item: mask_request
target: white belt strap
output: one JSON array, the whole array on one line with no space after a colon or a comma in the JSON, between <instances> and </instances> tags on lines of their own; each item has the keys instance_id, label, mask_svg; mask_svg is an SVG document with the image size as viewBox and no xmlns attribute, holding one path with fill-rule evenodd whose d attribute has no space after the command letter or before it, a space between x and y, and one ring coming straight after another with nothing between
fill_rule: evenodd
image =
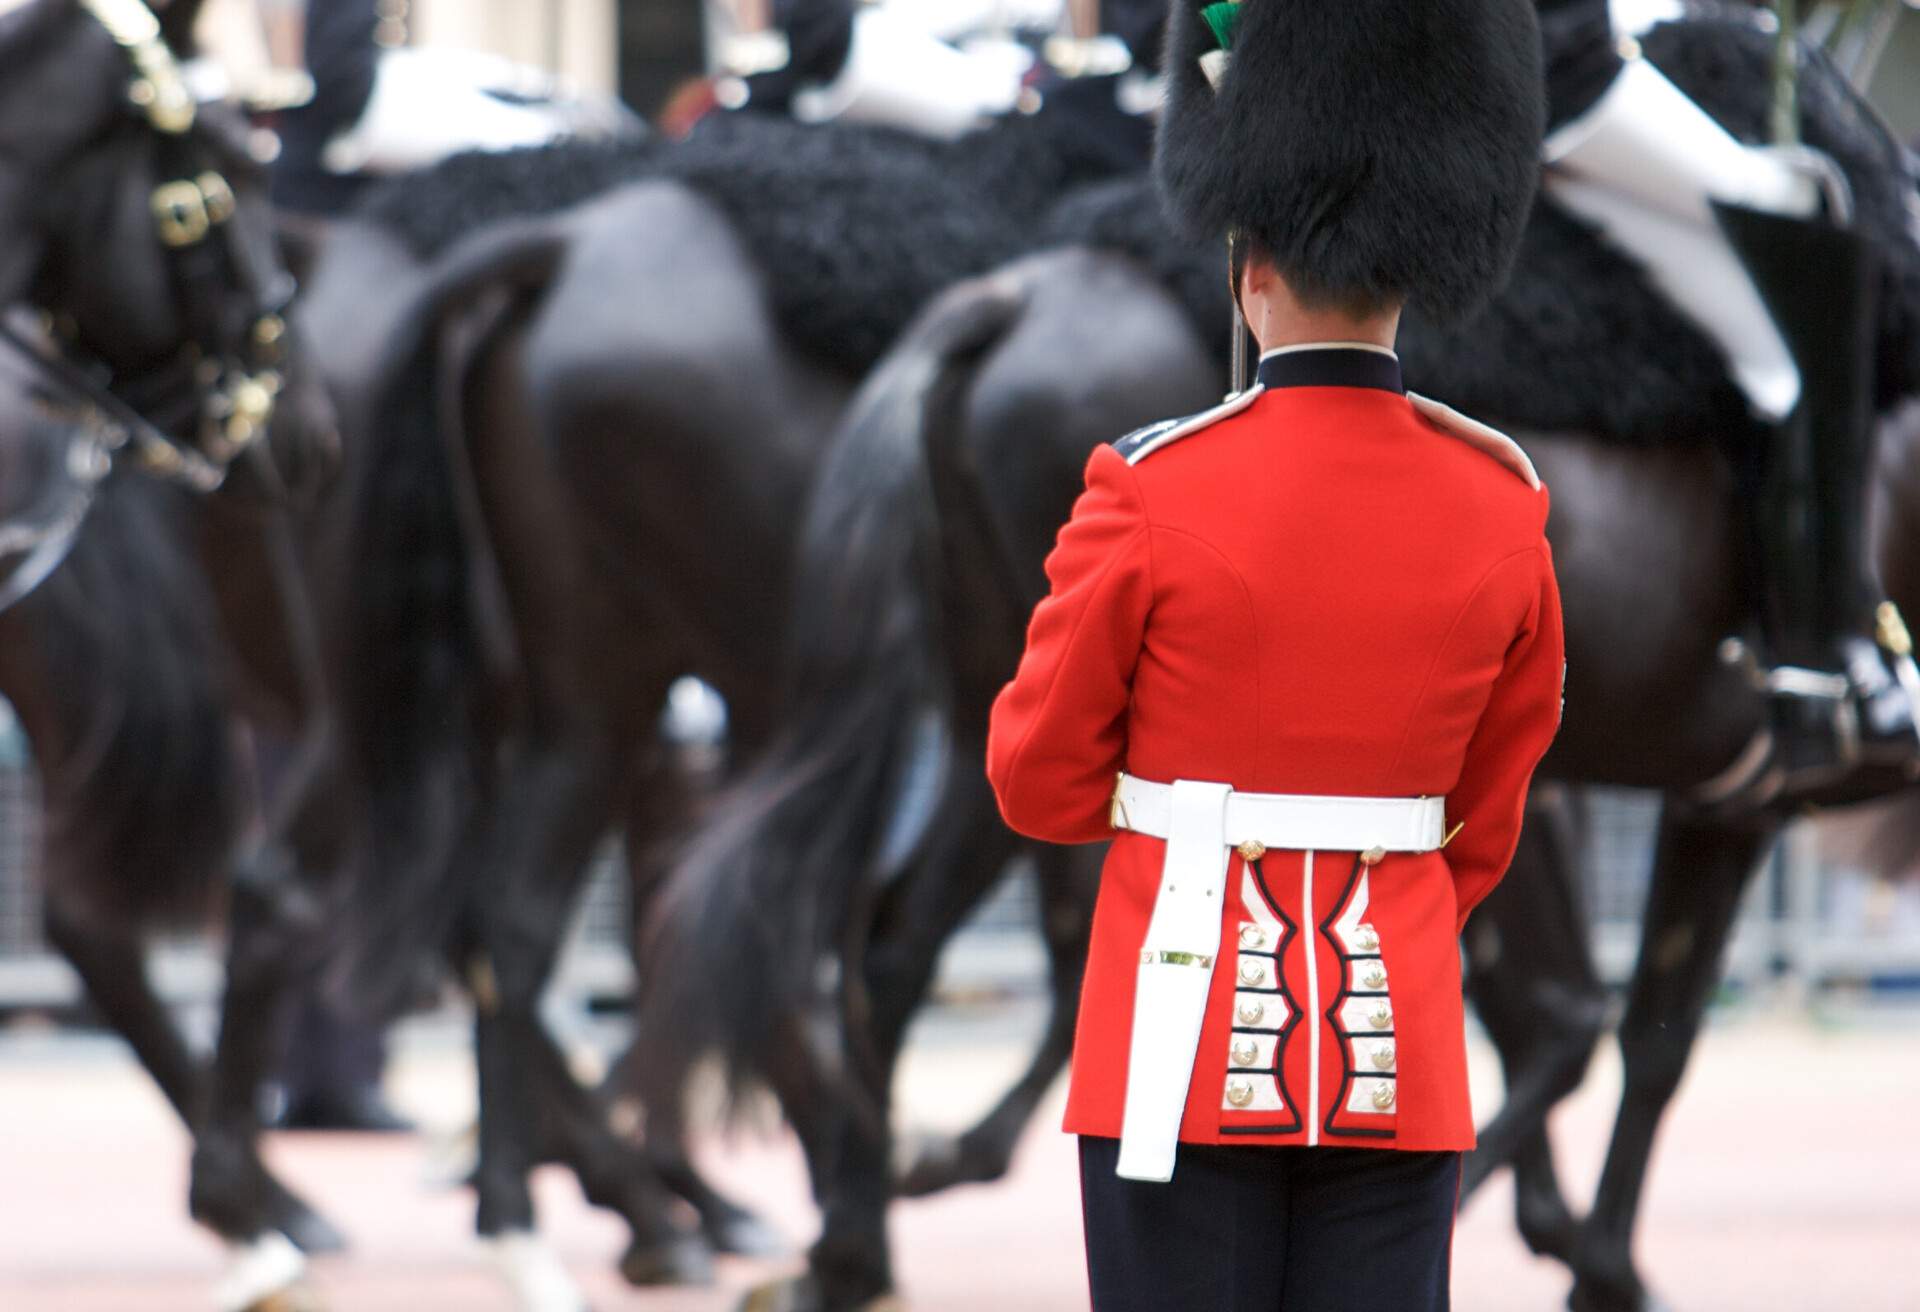
<instances>
[{"instance_id":1,"label":"white belt strap","mask_svg":"<svg viewBox=\"0 0 1920 1312\"><path fill-rule=\"evenodd\" d=\"M1228 855L1225 823L1230 786L1180 780L1166 790L1170 828L1161 880L1138 969L1121 1140L1116 1175L1128 1179L1165 1182L1172 1178L1179 1132L1206 1007L1215 958L1219 950Z\"/></svg>"},{"instance_id":2,"label":"white belt strap","mask_svg":"<svg viewBox=\"0 0 1920 1312\"><path fill-rule=\"evenodd\" d=\"M1377 847L1387 852L1424 852L1443 847L1445 836L1445 797L1402 798L1350 797L1232 792L1226 802L1225 843L1234 847L1251 842L1271 849L1362 852ZM1169 838L1176 827L1172 797L1181 784L1159 784L1122 773L1113 798L1112 825L1160 838Z\"/></svg>"},{"instance_id":3,"label":"white belt strap","mask_svg":"<svg viewBox=\"0 0 1920 1312\"><path fill-rule=\"evenodd\" d=\"M1222 932L1224 896L1230 849L1247 844L1294 850L1419 852L1444 846L1444 798L1351 798L1234 792L1229 785L1181 780L1167 786L1122 774L1113 798L1113 825L1167 840L1163 871L1138 968L1117 1176L1160 1183L1172 1179L1179 1135Z\"/></svg>"}]
</instances>

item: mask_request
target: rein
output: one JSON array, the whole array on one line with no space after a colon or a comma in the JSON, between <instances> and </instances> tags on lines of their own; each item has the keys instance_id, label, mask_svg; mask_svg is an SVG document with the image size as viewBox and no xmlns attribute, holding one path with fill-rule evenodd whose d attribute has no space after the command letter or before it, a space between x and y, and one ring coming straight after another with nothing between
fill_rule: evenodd
<instances>
[{"instance_id":1,"label":"rein","mask_svg":"<svg viewBox=\"0 0 1920 1312\"><path fill-rule=\"evenodd\" d=\"M0 524L0 558L25 553L23 559L0 583L0 615L34 592L69 556L92 507L100 480L104 477L111 462L104 443L96 439L92 444L78 437L69 449L69 471L75 473L81 488L72 505L47 525L30 528Z\"/></svg>"}]
</instances>

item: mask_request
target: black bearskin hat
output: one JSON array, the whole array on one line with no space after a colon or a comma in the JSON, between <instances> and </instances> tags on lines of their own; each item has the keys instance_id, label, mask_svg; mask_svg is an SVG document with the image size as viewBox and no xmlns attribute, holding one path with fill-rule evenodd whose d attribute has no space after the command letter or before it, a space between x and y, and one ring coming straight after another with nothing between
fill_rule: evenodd
<instances>
[{"instance_id":1,"label":"black bearskin hat","mask_svg":"<svg viewBox=\"0 0 1920 1312\"><path fill-rule=\"evenodd\" d=\"M1454 322L1469 316L1503 285L1527 218L1538 176L1545 107L1534 0L1250 0L1203 9L1203 0L1172 0L1166 55L1168 91L1156 145L1155 176L1176 224L1195 238L1216 239L1236 231L1269 251L1288 282L1306 295L1341 301L1413 300L1430 318ZM1217 30L1232 27L1222 73Z\"/></svg>"}]
</instances>

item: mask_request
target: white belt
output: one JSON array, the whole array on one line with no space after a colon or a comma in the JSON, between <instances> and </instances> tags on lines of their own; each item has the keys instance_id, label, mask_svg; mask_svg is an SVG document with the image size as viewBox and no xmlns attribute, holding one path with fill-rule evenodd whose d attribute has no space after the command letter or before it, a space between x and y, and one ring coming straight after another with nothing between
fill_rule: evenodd
<instances>
[{"instance_id":1,"label":"white belt","mask_svg":"<svg viewBox=\"0 0 1920 1312\"><path fill-rule=\"evenodd\" d=\"M1376 847L1385 852L1426 852L1442 847L1445 836L1445 797L1393 798L1246 793L1229 791L1225 801L1224 842L1232 848L1251 843L1272 849L1363 852ZM1144 780L1122 773L1112 800L1112 826L1164 839L1171 837L1175 786Z\"/></svg>"},{"instance_id":2,"label":"white belt","mask_svg":"<svg viewBox=\"0 0 1920 1312\"><path fill-rule=\"evenodd\" d=\"M1393 799L1235 793L1229 785L1183 780L1167 786L1121 774L1113 799L1113 825L1167 840L1161 881L1138 968L1119 1159L1115 1174L1132 1180L1170 1181L1214 965L1220 947L1229 850L1254 847L1299 850L1406 852L1432 851L1444 845L1444 798Z\"/></svg>"}]
</instances>

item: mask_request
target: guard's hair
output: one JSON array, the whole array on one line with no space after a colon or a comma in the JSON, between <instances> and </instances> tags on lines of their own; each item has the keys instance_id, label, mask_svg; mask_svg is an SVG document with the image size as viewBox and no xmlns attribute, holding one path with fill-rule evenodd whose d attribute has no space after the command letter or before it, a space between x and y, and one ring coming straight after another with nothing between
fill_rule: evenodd
<instances>
[{"instance_id":1,"label":"guard's hair","mask_svg":"<svg viewBox=\"0 0 1920 1312\"><path fill-rule=\"evenodd\" d=\"M1528 0L1256 0L1243 4L1228 69L1216 93L1198 61L1215 44L1194 0L1173 0L1168 37L1168 96L1156 148L1156 175L1175 222L1191 237L1216 240L1235 230L1266 250L1298 295L1319 303L1377 305L1412 300L1437 320L1463 320L1495 293L1506 279L1536 187L1544 114L1540 45L1533 4Z\"/></svg>"}]
</instances>

